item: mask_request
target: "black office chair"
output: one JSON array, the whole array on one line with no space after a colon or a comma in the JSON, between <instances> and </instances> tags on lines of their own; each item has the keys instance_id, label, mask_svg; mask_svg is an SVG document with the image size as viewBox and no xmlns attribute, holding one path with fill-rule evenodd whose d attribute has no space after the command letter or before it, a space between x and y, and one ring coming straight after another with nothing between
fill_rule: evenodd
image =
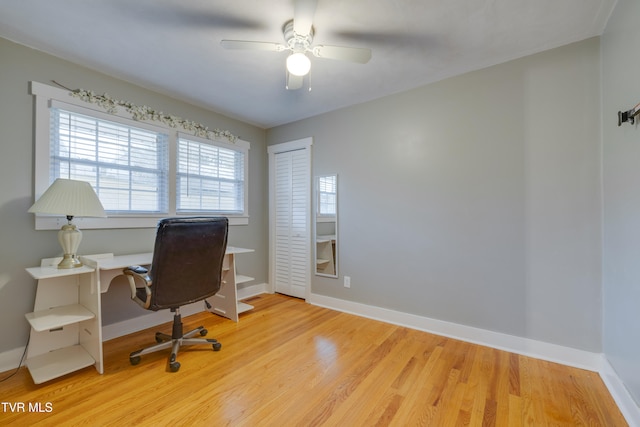
<instances>
[{"instance_id":1,"label":"black office chair","mask_svg":"<svg viewBox=\"0 0 640 427\"><path fill-rule=\"evenodd\" d=\"M194 217L192 218L174 218L162 219L158 224L152 262L150 270L140 266L132 266L124 269L124 273L129 281L133 300L146 309L156 311L169 308L174 314L172 335L156 333L156 345L130 353L130 364L137 365L140 361L142 355L172 347L169 363L170 372L179 371L180 365L176 360L180 345L211 344L214 351L220 351L221 345L216 339L192 338L196 333L205 336L208 331L201 326L184 335L179 307L205 299L217 293L220 288L223 262L227 244L228 218ZM136 288L136 281L143 286Z\"/></svg>"}]
</instances>

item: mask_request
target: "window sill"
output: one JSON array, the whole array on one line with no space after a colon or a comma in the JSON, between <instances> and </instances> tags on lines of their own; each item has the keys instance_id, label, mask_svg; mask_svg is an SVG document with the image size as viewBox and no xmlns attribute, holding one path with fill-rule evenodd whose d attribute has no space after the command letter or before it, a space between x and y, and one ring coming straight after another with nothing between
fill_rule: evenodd
<instances>
[{"instance_id":1,"label":"window sill","mask_svg":"<svg viewBox=\"0 0 640 427\"><path fill-rule=\"evenodd\" d=\"M170 216L169 214L164 216L116 216L105 218L91 218L79 217L73 219L73 223L81 230L96 229L115 229L138 228L155 228L159 220ZM58 230L67 222L66 218L58 216L46 216L36 215L35 222L35 230ZM249 220L248 216L237 216L218 215L228 217L230 226L243 225L248 225ZM172 215L173 217L206 216L219 216L201 214L199 215Z\"/></svg>"}]
</instances>

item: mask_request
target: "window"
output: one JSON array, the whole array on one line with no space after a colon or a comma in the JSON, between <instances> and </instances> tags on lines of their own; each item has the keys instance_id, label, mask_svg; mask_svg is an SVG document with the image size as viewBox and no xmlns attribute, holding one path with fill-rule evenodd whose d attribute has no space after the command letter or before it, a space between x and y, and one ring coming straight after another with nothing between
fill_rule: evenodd
<instances>
[{"instance_id":1,"label":"window","mask_svg":"<svg viewBox=\"0 0 640 427\"><path fill-rule=\"evenodd\" d=\"M222 215L228 217L231 225L248 224L247 206L248 160L249 143L241 140L231 143L224 140L211 140L180 133L176 129L160 123L132 120L125 113L107 114L94 105L69 96L69 92L31 81L31 93L36 97L35 132L35 193L37 199L57 177L87 181L91 183L107 212L108 218L74 218L81 228L112 228L155 227L159 218L183 215ZM58 229L66 219L62 218L37 215L35 229Z\"/></svg>"},{"instance_id":2,"label":"window","mask_svg":"<svg viewBox=\"0 0 640 427\"><path fill-rule=\"evenodd\" d=\"M178 141L177 212L221 212L242 213L244 209L245 178L244 167L244 153L238 151L220 147L203 142L194 141L181 136Z\"/></svg>"}]
</instances>

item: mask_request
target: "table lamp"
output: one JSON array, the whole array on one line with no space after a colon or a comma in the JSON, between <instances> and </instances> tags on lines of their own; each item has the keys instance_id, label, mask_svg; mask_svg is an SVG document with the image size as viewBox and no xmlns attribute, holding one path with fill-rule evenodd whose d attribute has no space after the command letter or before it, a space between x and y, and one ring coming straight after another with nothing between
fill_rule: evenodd
<instances>
[{"instance_id":1,"label":"table lamp","mask_svg":"<svg viewBox=\"0 0 640 427\"><path fill-rule=\"evenodd\" d=\"M58 269L78 267L82 265L76 256L78 248L82 238L82 232L72 222L73 216L94 217L107 217L104 209L96 193L88 182L75 180L58 178L53 183L31 207L27 212L38 214L50 214L65 215L68 223L62 226L58 234L58 239L64 253L62 261L58 265Z\"/></svg>"}]
</instances>

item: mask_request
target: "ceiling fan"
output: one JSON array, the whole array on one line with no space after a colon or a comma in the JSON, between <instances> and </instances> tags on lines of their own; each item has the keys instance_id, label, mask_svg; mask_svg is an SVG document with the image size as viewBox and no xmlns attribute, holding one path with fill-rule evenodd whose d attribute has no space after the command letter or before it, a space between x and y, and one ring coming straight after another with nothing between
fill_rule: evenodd
<instances>
[{"instance_id":1,"label":"ceiling fan","mask_svg":"<svg viewBox=\"0 0 640 427\"><path fill-rule=\"evenodd\" d=\"M280 52L289 51L290 53L286 61L286 89L291 90L301 89L305 77L310 71L311 63L307 53L311 53L314 57L347 61L365 64L371 59L371 50L366 48L320 45L312 46L314 31L312 23L317 5L317 0L295 0L294 5L294 18L286 22L283 27L284 44L280 43L238 40L222 40L221 45L227 49L236 49L259 50Z\"/></svg>"}]
</instances>

